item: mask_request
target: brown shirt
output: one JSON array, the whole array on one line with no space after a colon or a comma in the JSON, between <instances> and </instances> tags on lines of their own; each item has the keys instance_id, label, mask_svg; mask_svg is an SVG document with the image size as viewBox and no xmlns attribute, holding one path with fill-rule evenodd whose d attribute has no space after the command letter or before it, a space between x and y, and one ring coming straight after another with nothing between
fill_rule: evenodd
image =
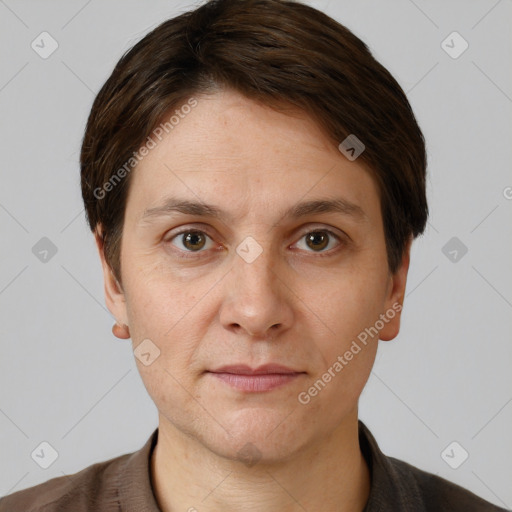
<instances>
[{"instance_id":1,"label":"brown shirt","mask_svg":"<svg viewBox=\"0 0 512 512\"><path fill-rule=\"evenodd\" d=\"M72 475L58 477L43 483L14 493L0 499L0 512L161 512L153 493L150 475L151 454L157 442L158 434L157 428L139 451L94 464ZM359 435L361 450L369 466L371 474L371 488L368 502L363 512L438 512L442 511L487 512L496 512L505 510L487 502L461 487L437 476L418 469L402 461L384 455L366 426L359 420Z\"/></svg>"}]
</instances>

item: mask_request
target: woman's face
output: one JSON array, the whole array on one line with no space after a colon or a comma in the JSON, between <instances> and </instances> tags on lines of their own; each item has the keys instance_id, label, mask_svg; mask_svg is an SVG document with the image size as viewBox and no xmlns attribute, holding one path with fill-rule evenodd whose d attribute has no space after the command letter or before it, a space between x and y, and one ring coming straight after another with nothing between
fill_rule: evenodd
<instances>
[{"instance_id":1,"label":"woman's face","mask_svg":"<svg viewBox=\"0 0 512 512\"><path fill-rule=\"evenodd\" d=\"M117 289L110 273L106 271L107 304L118 321L129 325L138 367L148 392L158 408L161 428L176 428L219 455L235 459L239 450L250 442L264 459L283 459L328 436L357 414L357 401L371 371L379 335L369 336L363 345L361 333L377 324L381 339L391 339L398 333L400 312L386 313L402 300L409 258L394 276L388 272L383 224L376 184L360 162L347 160L308 116L292 117L258 104L234 92L228 91L197 98L197 103L147 155L133 172L126 208L121 250L122 289ZM245 365L253 369L269 364L283 365L296 373L288 376L243 377L213 372L226 365ZM336 202L317 207L311 201ZM355 134L364 142L364 134Z\"/></svg>"}]
</instances>

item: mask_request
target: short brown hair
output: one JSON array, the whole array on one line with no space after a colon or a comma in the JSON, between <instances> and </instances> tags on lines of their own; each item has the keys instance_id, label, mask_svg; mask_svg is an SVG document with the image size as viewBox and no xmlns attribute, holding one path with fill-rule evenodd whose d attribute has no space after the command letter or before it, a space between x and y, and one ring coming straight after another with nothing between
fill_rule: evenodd
<instances>
[{"instance_id":1,"label":"short brown hair","mask_svg":"<svg viewBox=\"0 0 512 512\"><path fill-rule=\"evenodd\" d=\"M126 165L170 110L184 103L194 94L210 93L221 88L231 88L250 98L271 106L290 105L312 116L337 145L352 133L365 144L365 150L359 157L378 184L385 235L389 270L394 273L399 267L407 242L424 231L428 214L425 186L427 160L424 139L405 94L394 78L371 54L367 46L344 26L314 8L292 0L211 0L196 9L166 21L150 32L121 58L95 99L87 124L81 150L81 185L88 223L94 232L101 224L105 256L115 276L121 283L120 250L124 215L131 174L126 171ZM124 165L123 179L111 181Z\"/></svg>"}]
</instances>

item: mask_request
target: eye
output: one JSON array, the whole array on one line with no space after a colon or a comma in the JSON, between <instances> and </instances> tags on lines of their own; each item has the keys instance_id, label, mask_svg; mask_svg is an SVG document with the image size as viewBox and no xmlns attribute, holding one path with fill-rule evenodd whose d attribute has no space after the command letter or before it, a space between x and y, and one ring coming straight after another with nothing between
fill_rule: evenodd
<instances>
[{"instance_id":1,"label":"eye","mask_svg":"<svg viewBox=\"0 0 512 512\"><path fill-rule=\"evenodd\" d=\"M182 253L189 254L205 252L210 249L215 245L211 237L201 230L188 228L181 231L166 239L165 242L169 243L175 247ZM323 253L328 252L330 253L333 248L344 244L341 236L328 229L315 229L305 233L295 245L300 249L309 252Z\"/></svg>"},{"instance_id":2,"label":"eye","mask_svg":"<svg viewBox=\"0 0 512 512\"><path fill-rule=\"evenodd\" d=\"M334 238L338 243L339 246L342 242L340 236L339 236L330 230L326 229L317 229L306 233L301 237L300 241L304 240L305 242L306 251L309 252L308 248L314 250L311 252L326 252L332 249L332 243ZM299 248L304 249L304 243L302 248L299 246ZM300 245L298 242L297 245Z\"/></svg>"},{"instance_id":3,"label":"eye","mask_svg":"<svg viewBox=\"0 0 512 512\"><path fill-rule=\"evenodd\" d=\"M181 250L188 252L201 252L201 250L205 248L207 249L211 248L212 240L204 231L188 229L176 234L167 240L170 243ZM207 246L209 240L210 246Z\"/></svg>"}]
</instances>

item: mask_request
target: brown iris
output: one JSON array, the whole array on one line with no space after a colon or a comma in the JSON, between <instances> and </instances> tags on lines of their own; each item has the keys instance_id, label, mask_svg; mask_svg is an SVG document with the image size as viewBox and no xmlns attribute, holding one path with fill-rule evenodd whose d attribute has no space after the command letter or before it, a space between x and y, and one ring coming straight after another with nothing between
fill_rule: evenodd
<instances>
[{"instance_id":1,"label":"brown iris","mask_svg":"<svg viewBox=\"0 0 512 512\"><path fill-rule=\"evenodd\" d=\"M329 237L326 232L317 231L307 234L306 238L306 242L310 248L317 249L324 249L328 245Z\"/></svg>"},{"instance_id":2,"label":"brown iris","mask_svg":"<svg viewBox=\"0 0 512 512\"><path fill-rule=\"evenodd\" d=\"M184 246L188 249L192 251L196 251L202 249L206 242L206 238L204 234L200 232L196 231L192 231L182 235L183 236L182 240Z\"/></svg>"}]
</instances>

